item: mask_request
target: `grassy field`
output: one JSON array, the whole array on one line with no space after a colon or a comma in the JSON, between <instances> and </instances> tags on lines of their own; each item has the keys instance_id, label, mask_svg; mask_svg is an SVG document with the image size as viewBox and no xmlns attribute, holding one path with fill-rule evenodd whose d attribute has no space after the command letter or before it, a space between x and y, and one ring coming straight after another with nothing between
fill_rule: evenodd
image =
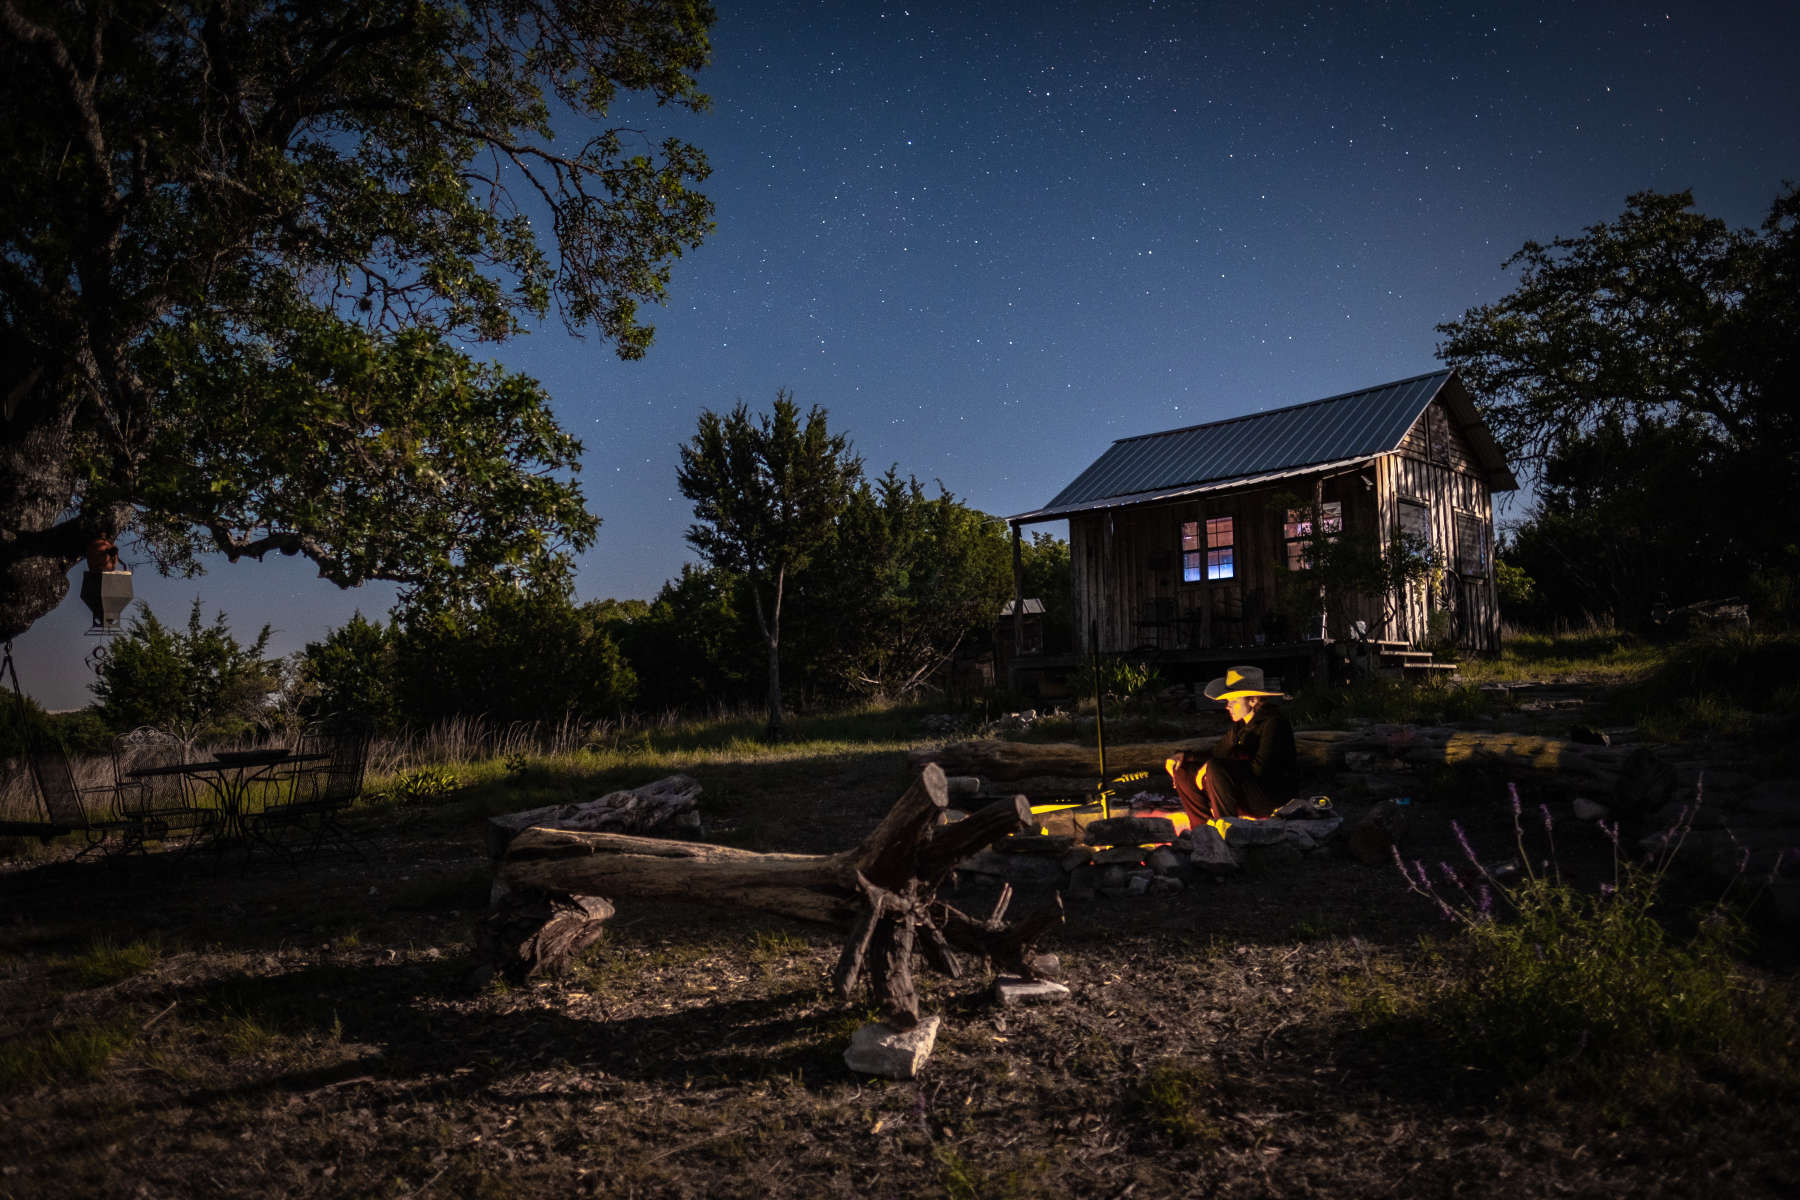
<instances>
[{"instance_id":1,"label":"grassy field","mask_svg":"<svg viewBox=\"0 0 1800 1200\"><path fill-rule=\"evenodd\" d=\"M924 1008L946 1018L937 1050L920 1079L899 1084L850 1075L841 1054L867 1007L836 1002L825 985L840 935L751 913L622 901L606 936L568 977L532 987L467 985L475 919L486 903L485 815L579 798L684 770L699 779L710 836L752 849L828 852L854 843L906 786L906 751L926 743L917 711L890 709L796 720L793 740L765 746L756 719L578 730L538 741L472 726L385 748L374 799L354 814L366 857L213 870L210 862L155 854L123 873L104 863L17 860L0 875L0 1197L187 1196L1374 1196L1407 1195L1786 1196L1800 1168L1800 1038L1792 952L1670 877L1619 872L1612 847L1551 788L1532 792L1520 832L1502 779L1468 780L1419 811L1405 845L1430 879L1328 853L1158 897L1073 904L1050 942L1073 994L1066 1004L997 1008L987 974L921 978ZM1554 870L1492 888L1497 924L1474 919L1481 885L1463 854L1547 863L1538 798L1556 825ZM1665 653L1594 701L1657 677L1687 660ZM957 901L980 912L992 894L971 875ZM1048 889L1021 887L1014 912L1056 902Z\"/></svg>"}]
</instances>

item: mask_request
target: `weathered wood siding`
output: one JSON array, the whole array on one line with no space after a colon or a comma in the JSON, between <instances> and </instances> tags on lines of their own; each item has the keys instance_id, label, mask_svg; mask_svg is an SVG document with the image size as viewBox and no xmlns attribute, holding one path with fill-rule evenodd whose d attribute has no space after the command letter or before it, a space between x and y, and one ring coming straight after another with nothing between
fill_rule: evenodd
<instances>
[{"instance_id":1,"label":"weathered wood siding","mask_svg":"<svg viewBox=\"0 0 1800 1200\"><path fill-rule=\"evenodd\" d=\"M1433 402L1410 430L1399 451L1377 461L1377 491L1382 500L1381 528L1387 530L1400 520L1402 502L1416 503L1425 507L1431 545L1444 569L1430 587L1412 589L1385 636L1419 646L1430 639L1431 613L1461 606L1458 643L1469 649L1492 651L1499 647L1499 618L1494 577L1491 491L1480 474L1466 438L1448 417L1441 402ZM1467 517L1459 531L1458 514Z\"/></svg>"},{"instance_id":2,"label":"weathered wood siding","mask_svg":"<svg viewBox=\"0 0 1800 1200\"><path fill-rule=\"evenodd\" d=\"M1173 503L1108 509L1069 518L1077 649L1087 653L1093 628L1101 652L1249 645L1265 631L1293 641L1317 630L1271 628L1267 619L1278 609L1286 550L1283 528L1288 503L1309 503L1318 485L1323 500L1340 502L1346 531L1384 535L1399 521L1402 500L1422 504L1431 543L1448 569L1430 588L1415 588L1386 625L1380 598L1365 597L1331 618L1334 635L1354 620L1365 620L1372 635L1419 645L1430 639L1431 613L1448 608L1445 591L1453 587L1463 612L1459 643L1477 651L1498 649L1498 614L1493 572L1491 496L1468 443L1440 401L1431 404L1394 454L1384 455L1369 465L1327 477L1299 476L1276 487L1205 495ZM1234 575L1229 581L1205 579L1205 530L1209 517L1233 518ZM1201 530L1201 581L1183 580L1181 526L1192 520Z\"/></svg>"},{"instance_id":3,"label":"weathered wood siding","mask_svg":"<svg viewBox=\"0 0 1800 1200\"><path fill-rule=\"evenodd\" d=\"M1275 629L1268 623L1279 607L1281 580L1287 552L1282 532L1288 503L1309 504L1316 479L1300 476L1281 487L1203 496L1192 500L1150 506L1117 508L1070 518L1070 541L1078 649L1088 652L1090 628L1097 631L1102 652L1148 649L1201 648L1253 644L1260 633L1295 641L1311 631L1299 628ZM1362 471L1321 480L1324 501L1340 501L1346 528L1371 528L1379 513L1375 492L1361 481L1372 473ZM1233 523L1233 576L1222 580L1206 579L1207 521L1229 516ZM1194 521L1200 533L1201 579L1190 583L1183 578L1182 524Z\"/></svg>"}]
</instances>

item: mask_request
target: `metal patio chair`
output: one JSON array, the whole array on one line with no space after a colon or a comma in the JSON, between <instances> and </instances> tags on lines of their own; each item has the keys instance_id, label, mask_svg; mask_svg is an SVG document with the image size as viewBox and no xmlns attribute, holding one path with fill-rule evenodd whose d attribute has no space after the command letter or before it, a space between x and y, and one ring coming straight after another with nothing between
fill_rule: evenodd
<instances>
[{"instance_id":1,"label":"metal patio chair","mask_svg":"<svg viewBox=\"0 0 1800 1200\"><path fill-rule=\"evenodd\" d=\"M141 823L143 841L165 841L174 833L210 831L217 826L218 811L196 804L189 778L185 774L132 775L146 768L174 768L184 766L188 761L186 744L176 736L145 725L115 738L112 747L118 816Z\"/></svg>"},{"instance_id":2,"label":"metal patio chair","mask_svg":"<svg viewBox=\"0 0 1800 1200\"><path fill-rule=\"evenodd\" d=\"M115 785L80 786L77 782L67 755L59 744L47 741L32 745L26 754L30 773L37 787L45 818L43 823L16 823L5 831L36 836L45 841L65 835L79 833L86 843L77 858L105 845L114 833L120 834L122 850L142 849L142 823L117 815L115 801L96 806L86 797L106 795L116 798Z\"/></svg>"},{"instance_id":3,"label":"metal patio chair","mask_svg":"<svg viewBox=\"0 0 1800 1200\"><path fill-rule=\"evenodd\" d=\"M317 761L298 764L290 776L286 794L249 819L251 833L261 841L285 853L288 839L306 837L302 852L318 851L328 842L363 858L340 816L361 797L372 736L370 730L326 723L309 726L297 743L296 754L319 756Z\"/></svg>"}]
</instances>

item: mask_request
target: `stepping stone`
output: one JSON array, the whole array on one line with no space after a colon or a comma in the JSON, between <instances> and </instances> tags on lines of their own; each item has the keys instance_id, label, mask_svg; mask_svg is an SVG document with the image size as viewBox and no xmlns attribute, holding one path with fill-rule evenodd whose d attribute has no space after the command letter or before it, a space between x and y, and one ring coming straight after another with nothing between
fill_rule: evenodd
<instances>
[{"instance_id":1,"label":"stepping stone","mask_svg":"<svg viewBox=\"0 0 1800 1200\"><path fill-rule=\"evenodd\" d=\"M934 1014L924 1018L911 1030L898 1030L884 1021L865 1024L856 1030L844 1055L845 1063L852 1071L897 1080L914 1079L931 1054L942 1018Z\"/></svg>"}]
</instances>

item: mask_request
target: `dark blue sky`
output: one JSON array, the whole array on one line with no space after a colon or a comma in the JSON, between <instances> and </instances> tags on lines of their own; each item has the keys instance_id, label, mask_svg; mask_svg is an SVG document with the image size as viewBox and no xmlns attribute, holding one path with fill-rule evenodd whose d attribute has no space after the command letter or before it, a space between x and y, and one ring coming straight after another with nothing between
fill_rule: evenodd
<instances>
[{"instance_id":1,"label":"dark blue sky","mask_svg":"<svg viewBox=\"0 0 1800 1200\"><path fill-rule=\"evenodd\" d=\"M1618 215L1632 191L1693 189L1699 209L1739 225L1758 225L1784 179L1800 179L1800 4L1225 4L920 2L904 5L719 0L708 115L629 112L651 137L679 131L710 154L718 233L677 266L649 357L631 365L552 326L503 349L499 358L544 380L563 421L587 446L582 486L604 525L577 578L581 597L649 597L691 557L681 537L692 515L674 486L676 451L703 408L767 407L779 387L824 408L876 472L892 463L999 516L1040 506L1116 438L1314 398L1433 369L1436 324L1504 294L1513 282L1500 264L1526 240L1568 235ZM351 615L385 613L390 587L338 592L301 561L218 565L200 580L162 580L127 544L138 596L165 620L183 620L196 595L247 638L268 621L280 653L297 649ZM26 687L52 707L86 701L87 614L72 598L17 641Z\"/></svg>"}]
</instances>

